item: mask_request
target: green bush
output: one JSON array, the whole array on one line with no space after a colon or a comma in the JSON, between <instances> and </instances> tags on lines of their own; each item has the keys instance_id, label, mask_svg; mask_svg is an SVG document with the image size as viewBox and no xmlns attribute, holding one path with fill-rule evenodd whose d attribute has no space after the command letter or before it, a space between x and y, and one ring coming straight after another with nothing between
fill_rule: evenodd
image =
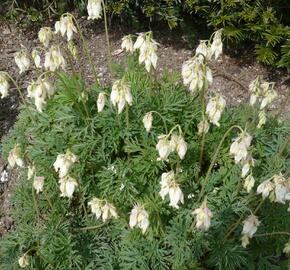
<instances>
[{"instance_id":1,"label":"green bush","mask_svg":"<svg viewBox=\"0 0 290 270\"><path fill-rule=\"evenodd\" d=\"M278 203L277 190L270 190L270 197L264 199L254 191L267 179L284 179L282 183L289 192L289 181L278 175L282 172L286 179L289 175L289 162L287 158L290 122L270 117L264 126L257 128L260 110L258 106L245 105L235 108L225 108L221 104L215 109L223 111L220 121L211 126L207 134L200 135L199 121L205 120L205 99L207 87L210 82L209 70L201 51L186 64L191 65L193 60L201 64L200 69L195 71L206 75L193 94L193 84L189 92L181 83L179 74L164 74L156 78L153 72L146 72L138 62L138 52L134 52L123 64L115 67L114 78L123 78L113 85L113 91L96 83L89 87L85 78L59 71L45 72L42 76L55 75L57 79L55 83L56 94L47 98L43 112L32 104L22 108L17 122L3 143L3 156L23 167L23 160L30 169L21 169L21 176L12 196L12 213L16 228L0 240L0 269L18 269L19 264L30 269L234 269L288 269L290 261L282 252L290 236L289 227L290 218L284 199ZM255 179L254 188L247 191L243 188L245 181L241 176L241 164L235 162L229 151L233 141L239 134L250 134L253 138L251 145L246 147L256 161L250 172ZM175 171L174 188L181 189L184 198L179 197L178 206L166 197L162 199L160 181L164 173ZM257 232L253 234L246 248L241 245L241 232L243 224L252 213L258 217ZM57 171L59 154L68 153L69 175L75 179L70 181L77 187L62 186L65 176L60 179ZM123 111L118 113L113 101L112 93L119 83L132 93L132 100L126 95L126 104ZM138 223L145 233L129 221L132 209L138 202L146 211L140 222L148 215L149 223ZM107 217L98 218L98 212L90 208L93 197L106 201L113 210ZM156 149L161 143L160 134L167 134L165 140L170 139L170 155L165 157ZM270 90L272 85L258 80L250 87L258 92L252 92L259 100L263 87ZM198 225L197 210L206 204L205 215L212 216L208 224ZM149 112L153 114L153 125L149 132L144 127L142 119ZM112 103L106 101L104 110L100 109L100 93L111 96ZM36 102L39 94L33 96L34 87L29 87L29 96ZM35 186L40 177L44 177L44 187ZM151 33L147 33L143 38L148 38L155 48ZM212 99L208 100L206 114L210 114L208 106ZM247 152L246 162L252 163ZM218 46L216 38L211 44ZM220 31L214 35L220 37ZM183 71L183 77L189 73Z\"/></svg>"}]
</instances>

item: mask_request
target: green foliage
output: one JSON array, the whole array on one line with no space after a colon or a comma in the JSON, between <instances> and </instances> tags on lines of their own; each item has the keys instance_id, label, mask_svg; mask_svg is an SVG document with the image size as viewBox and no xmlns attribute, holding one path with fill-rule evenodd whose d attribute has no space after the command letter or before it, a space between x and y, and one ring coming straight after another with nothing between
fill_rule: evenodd
<instances>
[{"instance_id":1,"label":"green foliage","mask_svg":"<svg viewBox=\"0 0 290 270\"><path fill-rule=\"evenodd\" d=\"M119 67L116 75L120 78L124 76L131 86L134 104L118 115L114 106L107 102L103 112L97 113L96 97L102 90L110 95L110 89L97 86L87 87L81 78L60 74L62 80L58 81L56 95L49 101L43 113L32 112L33 120L26 109L22 109L17 122L3 143L3 154L5 158L16 143L20 143L27 159L35 164L37 174L45 177L44 192L37 194L33 193L32 180L27 179L26 170L23 171L12 197L15 229L0 240L0 269L18 269L17 259L25 252L30 256L31 263L29 269L174 269L225 269L229 270L244 269L283 269L290 261L281 260L282 250L289 237L278 235L253 238L246 249L242 248L240 241L242 224L238 225L229 236L225 237L231 225L254 210L261 200L261 196L243 190L240 169L229 155L229 145L238 132L233 129L223 144L205 190L209 207L214 214L211 229L207 233L196 229L192 211L201 205L198 199L206 172L219 143L226 131L233 125L247 126L247 131L254 136L253 153L256 163L253 172L257 185L274 174L283 173L289 168L290 162L280 151L289 135L290 121L281 122L274 118L270 119L262 129L256 130L256 110L246 105L235 108L229 108L224 112L219 127L212 127L206 136L203 167L198 167L200 139L197 133L197 125L202 118L199 97L190 95L171 73L166 75L156 81L139 66L136 57L130 57L125 70ZM158 154L155 148L158 135L166 133L164 123L161 118L154 114L153 127L150 133L145 132L142 121L143 116L150 111L157 111L162 115L169 130L178 123L181 127L184 137L189 146L184 160L180 161L177 155L170 155L170 163L157 161ZM80 184L71 199L60 197L58 177L52 166L58 154L65 152L69 148L80 160L72 167L72 174ZM256 214L261 222L257 233L267 233L289 230L290 217L286 205L271 203L267 199ZM164 202L159 195L161 174L171 169L183 168L178 174L178 182L185 196L185 203L178 209L170 208L167 198ZM115 205L120 218L103 223L95 218L87 204L92 197L104 198ZM139 229L130 229L128 225L130 211L136 202L144 204L149 214L150 226L144 236ZM86 89L89 98L86 103L80 102L78 92ZM196 182L196 171L201 171Z\"/></svg>"}]
</instances>

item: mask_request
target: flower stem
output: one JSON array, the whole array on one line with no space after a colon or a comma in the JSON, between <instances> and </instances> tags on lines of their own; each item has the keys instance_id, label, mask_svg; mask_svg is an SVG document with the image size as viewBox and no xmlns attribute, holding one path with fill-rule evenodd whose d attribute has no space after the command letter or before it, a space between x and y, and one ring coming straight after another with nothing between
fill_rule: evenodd
<instances>
[{"instance_id":1,"label":"flower stem","mask_svg":"<svg viewBox=\"0 0 290 270\"><path fill-rule=\"evenodd\" d=\"M211 163L206 174L204 181L203 180L201 191L198 200L199 201L201 200L204 194L205 190L205 188L209 179L210 174L213 167L215 163L218 156L220 150L224 141L231 131L236 128L241 129L239 130L243 131L241 127L237 125L233 125L226 131L219 144L212 159Z\"/></svg>"},{"instance_id":2,"label":"flower stem","mask_svg":"<svg viewBox=\"0 0 290 270\"><path fill-rule=\"evenodd\" d=\"M162 120L164 125L166 135L168 133L167 124L166 125L166 120L159 112L155 111L151 111L151 113L154 113L158 115Z\"/></svg>"},{"instance_id":3,"label":"flower stem","mask_svg":"<svg viewBox=\"0 0 290 270\"><path fill-rule=\"evenodd\" d=\"M31 185L32 189L32 193L33 201L35 209L35 210L37 217L37 224L39 224L40 218L40 214L36 198L34 189L33 185Z\"/></svg>"},{"instance_id":4,"label":"flower stem","mask_svg":"<svg viewBox=\"0 0 290 270\"><path fill-rule=\"evenodd\" d=\"M290 236L290 232L282 231L277 232L266 233L260 234L256 234L252 237L262 237L266 236L281 235L286 235Z\"/></svg>"}]
</instances>

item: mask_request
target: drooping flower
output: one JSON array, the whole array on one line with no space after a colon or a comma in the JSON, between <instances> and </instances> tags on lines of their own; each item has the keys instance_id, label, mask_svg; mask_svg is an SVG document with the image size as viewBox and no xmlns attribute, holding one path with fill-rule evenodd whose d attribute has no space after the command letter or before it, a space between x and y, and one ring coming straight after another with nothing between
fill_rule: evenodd
<instances>
[{"instance_id":1,"label":"drooping flower","mask_svg":"<svg viewBox=\"0 0 290 270\"><path fill-rule=\"evenodd\" d=\"M211 211L207 206L207 204L205 200L200 207L196 209L191 213L194 215L196 215L196 228L201 229L199 230L207 231L210 227L211 223L211 219L213 215Z\"/></svg>"},{"instance_id":2,"label":"drooping flower","mask_svg":"<svg viewBox=\"0 0 290 270\"><path fill-rule=\"evenodd\" d=\"M246 247L249 243L249 239L253 237L253 236L256 232L259 225L260 225L260 220L259 222L258 217L252 214L246 218L247 219L243 221L243 228L242 233L243 237L242 238L242 243L243 247Z\"/></svg>"},{"instance_id":3,"label":"drooping flower","mask_svg":"<svg viewBox=\"0 0 290 270\"><path fill-rule=\"evenodd\" d=\"M39 51L36 49L35 48L32 52L32 58L36 67L39 68L41 68L41 59Z\"/></svg>"},{"instance_id":4,"label":"drooping flower","mask_svg":"<svg viewBox=\"0 0 290 270\"><path fill-rule=\"evenodd\" d=\"M126 104L126 103L131 106L133 102L133 100L129 84L123 79L115 81L112 87L112 91L110 97L111 101L113 105L118 107L118 114L120 114L123 110Z\"/></svg>"},{"instance_id":5,"label":"drooping flower","mask_svg":"<svg viewBox=\"0 0 290 270\"><path fill-rule=\"evenodd\" d=\"M155 70L156 68L158 58L157 53L157 43L152 37L152 32L148 32L146 33L140 33L133 47L134 50L138 49L140 50L139 59L139 64L140 64L144 63L147 71L150 72L152 66Z\"/></svg>"},{"instance_id":6,"label":"drooping flower","mask_svg":"<svg viewBox=\"0 0 290 270\"><path fill-rule=\"evenodd\" d=\"M60 188L61 194L60 196L62 197L66 197L71 198L75 190L75 189L78 185L76 179L75 179L68 175L65 176L59 179Z\"/></svg>"},{"instance_id":7,"label":"drooping flower","mask_svg":"<svg viewBox=\"0 0 290 270\"><path fill-rule=\"evenodd\" d=\"M206 107L206 112L208 116L209 121L219 127L220 126L219 121L221 117L221 115L226 106L226 102L224 98L221 95L217 94L213 97L211 97Z\"/></svg>"},{"instance_id":8,"label":"drooping flower","mask_svg":"<svg viewBox=\"0 0 290 270\"><path fill-rule=\"evenodd\" d=\"M265 90L263 99L262 99L260 107L261 110L265 108L267 106L274 101L277 96L277 93L273 88L267 87L267 90Z\"/></svg>"},{"instance_id":9,"label":"drooping flower","mask_svg":"<svg viewBox=\"0 0 290 270\"><path fill-rule=\"evenodd\" d=\"M14 57L16 64L20 70L19 73L21 74L28 70L30 66L30 61L28 52L26 48L24 48L17 52L16 52Z\"/></svg>"},{"instance_id":10,"label":"drooping flower","mask_svg":"<svg viewBox=\"0 0 290 270\"><path fill-rule=\"evenodd\" d=\"M44 65L45 69L49 69L51 71L55 71L60 68L60 67L64 69L66 65L65 59L64 58L59 47L55 46L51 46L51 47L48 52L46 52L45 56L45 60Z\"/></svg>"},{"instance_id":11,"label":"drooping flower","mask_svg":"<svg viewBox=\"0 0 290 270\"><path fill-rule=\"evenodd\" d=\"M280 175L275 175L273 176L273 180L275 187L275 201L280 203L285 204L285 203L287 199L287 194L289 197L290 193L290 180L286 180L281 173Z\"/></svg>"},{"instance_id":12,"label":"drooping flower","mask_svg":"<svg viewBox=\"0 0 290 270\"><path fill-rule=\"evenodd\" d=\"M215 61L220 55L221 55L223 50L222 38L222 29L218 29L214 34L213 41L211 45L211 55L214 56Z\"/></svg>"},{"instance_id":13,"label":"drooping flower","mask_svg":"<svg viewBox=\"0 0 290 270\"><path fill-rule=\"evenodd\" d=\"M98 112L102 112L104 108L106 100L106 94L104 92L100 92L98 96L97 103Z\"/></svg>"},{"instance_id":14,"label":"drooping flower","mask_svg":"<svg viewBox=\"0 0 290 270\"><path fill-rule=\"evenodd\" d=\"M241 161L246 161L249 156L248 155L248 149L250 146L252 138L248 133L244 131L245 132L240 133L238 137L234 139L234 140L230 147L230 154L233 155L234 155L235 161L235 163L237 163Z\"/></svg>"},{"instance_id":15,"label":"drooping flower","mask_svg":"<svg viewBox=\"0 0 290 270\"><path fill-rule=\"evenodd\" d=\"M241 176L243 178L247 175L251 168L252 167L254 166L254 162L255 162L251 155L252 154L248 154L245 160L243 160L243 164Z\"/></svg>"},{"instance_id":16,"label":"drooping flower","mask_svg":"<svg viewBox=\"0 0 290 270\"><path fill-rule=\"evenodd\" d=\"M284 247L283 252L287 254L290 253L290 241L286 243Z\"/></svg>"},{"instance_id":17,"label":"drooping flower","mask_svg":"<svg viewBox=\"0 0 290 270\"><path fill-rule=\"evenodd\" d=\"M187 144L184 139L182 135L180 135L172 134L171 137L170 144L172 151L176 151L178 154L180 158L180 159L184 159L185 155L187 151Z\"/></svg>"},{"instance_id":18,"label":"drooping flower","mask_svg":"<svg viewBox=\"0 0 290 270\"><path fill-rule=\"evenodd\" d=\"M189 85L189 91L194 94L196 91L200 91L203 88L207 89L212 83L213 81L212 73L210 69L206 64L203 58L204 57L200 57L194 56L194 57L190 59L183 63L182 68L182 76L184 85Z\"/></svg>"},{"instance_id":19,"label":"drooping flower","mask_svg":"<svg viewBox=\"0 0 290 270\"><path fill-rule=\"evenodd\" d=\"M244 187L247 191L249 194L250 192L254 186L255 182L255 181L254 177L250 174L245 178L244 183Z\"/></svg>"},{"instance_id":20,"label":"drooping flower","mask_svg":"<svg viewBox=\"0 0 290 270\"><path fill-rule=\"evenodd\" d=\"M157 150L159 154L159 158L156 160L168 160L168 157L173 150L172 149L172 145L171 147L170 141L167 136L168 135L162 135L158 136L158 138L159 140L156 146L156 150Z\"/></svg>"},{"instance_id":21,"label":"drooping flower","mask_svg":"<svg viewBox=\"0 0 290 270\"><path fill-rule=\"evenodd\" d=\"M259 113L259 121L257 127L258 129L262 127L266 122L266 114L264 110L261 110Z\"/></svg>"},{"instance_id":22,"label":"drooping flower","mask_svg":"<svg viewBox=\"0 0 290 270\"><path fill-rule=\"evenodd\" d=\"M95 214L97 219L99 219L101 216L103 221L104 222L112 218L118 218L118 213L117 215L116 209L113 205L109 203L105 200L102 200L94 197L91 201L88 202L88 205L91 206L91 212Z\"/></svg>"},{"instance_id":23,"label":"drooping flower","mask_svg":"<svg viewBox=\"0 0 290 270\"><path fill-rule=\"evenodd\" d=\"M32 179L35 175L36 170L34 165L29 165L28 167L27 178L28 180Z\"/></svg>"},{"instance_id":24,"label":"drooping flower","mask_svg":"<svg viewBox=\"0 0 290 270\"><path fill-rule=\"evenodd\" d=\"M4 98L8 96L9 84L6 74L2 72L0 72L0 90L1 98Z\"/></svg>"},{"instance_id":25,"label":"drooping flower","mask_svg":"<svg viewBox=\"0 0 290 270\"><path fill-rule=\"evenodd\" d=\"M197 57L206 58L204 59L209 60L211 57L211 49L212 48L208 47L207 42L209 41L205 40L201 40L197 48L196 47L196 51L195 53Z\"/></svg>"},{"instance_id":26,"label":"drooping flower","mask_svg":"<svg viewBox=\"0 0 290 270\"><path fill-rule=\"evenodd\" d=\"M208 133L209 129L209 124L207 120L208 119L206 119L202 120L197 126L198 130L198 134L200 137L203 133L204 134Z\"/></svg>"},{"instance_id":27,"label":"drooping flower","mask_svg":"<svg viewBox=\"0 0 290 270\"><path fill-rule=\"evenodd\" d=\"M128 51L128 52L132 53L134 50L134 46L133 42L132 37L131 35L127 35L123 37L122 40L121 46L122 50Z\"/></svg>"},{"instance_id":28,"label":"drooping flower","mask_svg":"<svg viewBox=\"0 0 290 270\"><path fill-rule=\"evenodd\" d=\"M53 32L51 28L49 27L43 27L39 30L38 35L39 40L45 47L49 47L48 46L53 36Z\"/></svg>"},{"instance_id":29,"label":"drooping flower","mask_svg":"<svg viewBox=\"0 0 290 270\"><path fill-rule=\"evenodd\" d=\"M129 224L130 228L132 228L137 227L141 229L143 234L145 233L149 226L149 215L147 211L145 209L143 205L137 204L136 204L131 211L130 215L130 219Z\"/></svg>"},{"instance_id":30,"label":"drooping flower","mask_svg":"<svg viewBox=\"0 0 290 270\"><path fill-rule=\"evenodd\" d=\"M56 172L59 172L59 177L62 178L66 176L68 174L69 170L73 164L77 161L77 156L76 156L69 150L67 150L65 154L60 154L58 155L56 160L53 165L54 168Z\"/></svg>"},{"instance_id":31,"label":"drooping flower","mask_svg":"<svg viewBox=\"0 0 290 270\"><path fill-rule=\"evenodd\" d=\"M170 203L169 205L173 207L178 209L179 208L178 203L184 203L184 196L179 186L180 185L176 183L175 179L175 175L173 171L170 171L170 172L162 174L160 183L161 187L161 189L159 193L163 200L164 200L166 195L168 194L169 195Z\"/></svg>"},{"instance_id":32,"label":"drooping flower","mask_svg":"<svg viewBox=\"0 0 290 270\"><path fill-rule=\"evenodd\" d=\"M43 191L44 183L45 178L42 176L35 176L34 178L33 185L34 189L35 189L37 194Z\"/></svg>"},{"instance_id":33,"label":"drooping flower","mask_svg":"<svg viewBox=\"0 0 290 270\"><path fill-rule=\"evenodd\" d=\"M74 24L72 15L68 14L61 16L60 21L57 21L55 24L55 32L57 33L61 33L62 36L67 35L67 41L69 41L72 39L73 35L73 33L77 33L77 29L75 25Z\"/></svg>"},{"instance_id":34,"label":"drooping flower","mask_svg":"<svg viewBox=\"0 0 290 270\"><path fill-rule=\"evenodd\" d=\"M18 263L21 268L25 268L30 265L30 263L29 256L26 254L23 255L19 258Z\"/></svg>"},{"instance_id":35,"label":"drooping flower","mask_svg":"<svg viewBox=\"0 0 290 270\"><path fill-rule=\"evenodd\" d=\"M14 148L9 152L8 161L9 164L12 169L15 165L16 165L20 167L24 167L25 165L25 164L22 153L21 148L19 144L15 144Z\"/></svg>"},{"instance_id":36,"label":"drooping flower","mask_svg":"<svg viewBox=\"0 0 290 270\"><path fill-rule=\"evenodd\" d=\"M92 19L92 20L96 19L100 19L102 16L102 0L88 0L87 9L88 15L88 20Z\"/></svg>"},{"instance_id":37,"label":"drooping flower","mask_svg":"<svg viewBox=\"0 0 290 270\"><path fill-rule=\"evenodd\" d=\"M143 123L145 128L148 133L149 133L152 127L152 123L153 119L152 112L148 112L148 114L147 112L143 118Z\"/></svg>"},{"instance_id":38,"label":"drooping flower","mask_svg":"<svg viewBox=\"0 0 290 270\"><path fill-rule=\"evenodd\" d=\"M269 196L270 192L272 192L273 191L275 187L271 180L267 180L263 182L257 187L257 194L262 194L263 199L267 198Z\"/></svg>"}]
</instances>

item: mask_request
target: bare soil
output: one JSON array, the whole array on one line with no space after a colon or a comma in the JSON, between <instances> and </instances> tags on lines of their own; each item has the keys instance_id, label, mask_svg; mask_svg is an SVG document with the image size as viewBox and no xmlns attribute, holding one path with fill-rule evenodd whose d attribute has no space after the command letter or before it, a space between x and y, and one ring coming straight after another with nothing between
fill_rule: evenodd
<instances>
[{"instance_id":1,"label":"bare soil","mask_svg":"<svg viewBox=\"0 0 290 270\"><path fill-rule=\"evenodd\" d=\"M289 115L290 107L290 92L287 84L289 80L288 74L284 71L267 68L256 62L252 52L246 51L229 51L225 50L225 54L217 62L210 64L215 76L213 84L210 89L210 92L221 92L230 106L249 101L248 84L258 75L263 75L265 79L276 82L276 87L279 97L272 105L271 109L273 113L284 116ZM20 76L14 61L14 53L20 49L22 44L31 51L36 46L40 46L37 37L38 29L22 29L13 24L8 24L0 23L0 71L8 71L16 80L25 94L28 83L35 77L35 71L29 71L25 74ZM154 37L160 45L158 52L158 64L157 73L159 74L165 70L171 72L175 71L180 72L182 63L193 55L194 51L189 49L189 45L185 42L186 38L181 32L165 30L161 27L153 29ZM107 51L105 34L102 23L88 21L83 16L80 20L83 31L92 55L93 61L97 69L97 73L102 84L109 85L110 81L107 65ZM11 88L9 97L0 100L0 138L6 134L15 121L18 113L19 98L15 88ZM6 184L0 183L0 236L12 227L12 221L9 215L9 198L14 185L17 181L17 172L9 172L9 180ZM110 29L110 37L113 61L119 62L125 57L126 53L118 51L120 48L121 39L124 35L137 33L135 29L124 29L118 26L115 26ZM81 65L85 72L88 81L93 81L93 77L90 71L87 59L83 59ZM6 167L7 163L0 158L0 172ZM48 22L46 26L53 26L53 22Z\"/></svg>"}]
</instances>

